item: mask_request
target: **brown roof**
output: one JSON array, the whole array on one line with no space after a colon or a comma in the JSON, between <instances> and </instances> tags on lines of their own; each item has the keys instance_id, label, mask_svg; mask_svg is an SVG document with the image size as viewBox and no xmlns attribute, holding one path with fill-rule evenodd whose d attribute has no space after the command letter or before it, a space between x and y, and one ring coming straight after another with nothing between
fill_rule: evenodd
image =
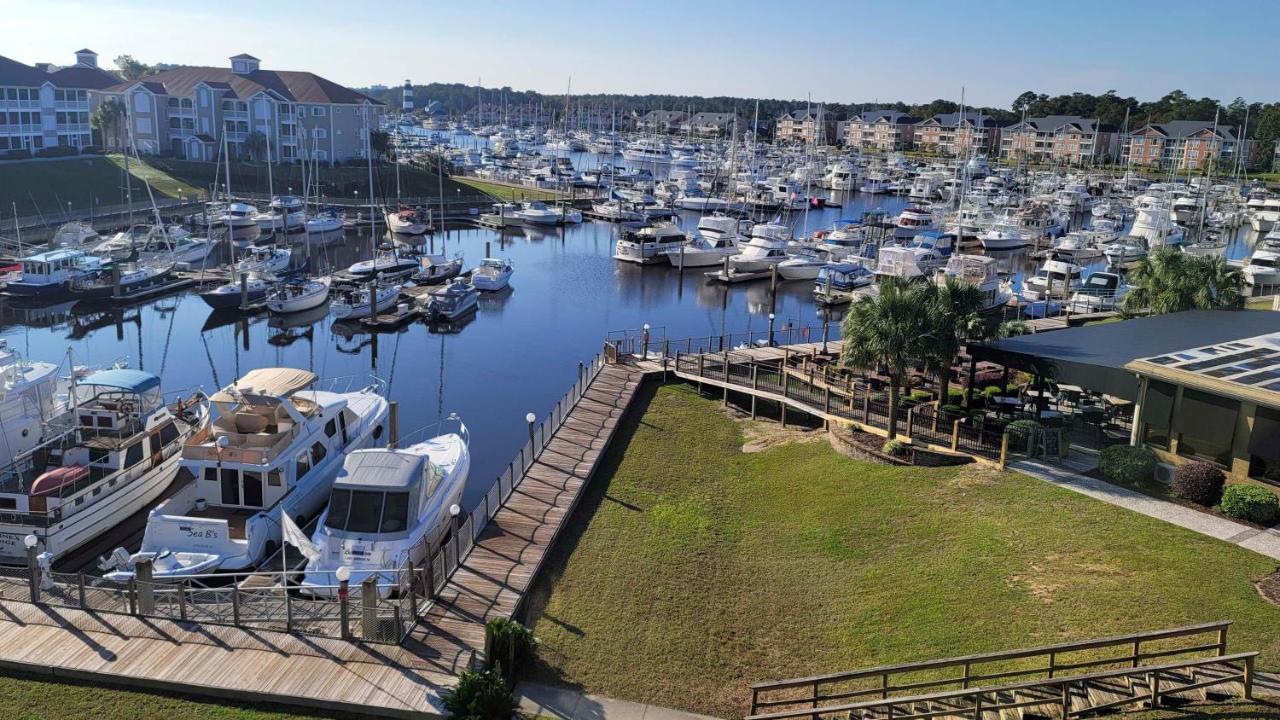
<instances>
[{"instance_id":1,"label":"brown roof","mask_svg":"<svg viewBox=\"0 0 1280 720\"><path fill-rule=\"evenodd\" d=\"M202 82L217 89L228 88L238 98L247 98L265 91L274 92L292 102L315 103L358 104L366 101L376 104L382 104L362 94L309 72L261 70L246 74L235 74L229 68L185 66L162 71L147 76L138 81L155 93L176 96L193 96L197 85ZM110 87L111 91L122 92L133 86L136 82L126 82Z\"/></svg>"}]
</instances>

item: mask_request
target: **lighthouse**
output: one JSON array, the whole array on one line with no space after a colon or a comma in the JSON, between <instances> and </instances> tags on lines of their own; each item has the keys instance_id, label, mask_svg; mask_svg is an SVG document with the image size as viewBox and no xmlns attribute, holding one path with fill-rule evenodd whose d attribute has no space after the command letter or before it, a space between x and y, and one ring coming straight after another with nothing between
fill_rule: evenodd
<instances>
[{"instance_id":1,"label":"lighthouse","mask_svg":"<svg viewBox=\"0 0 1280 720\"><path fill-rule=\"evenodd\" d=\"M406 114L412 113L414 109L413 90L410 80L406 79L403 86L402 112Z\"/></svg>"}]
</instances>

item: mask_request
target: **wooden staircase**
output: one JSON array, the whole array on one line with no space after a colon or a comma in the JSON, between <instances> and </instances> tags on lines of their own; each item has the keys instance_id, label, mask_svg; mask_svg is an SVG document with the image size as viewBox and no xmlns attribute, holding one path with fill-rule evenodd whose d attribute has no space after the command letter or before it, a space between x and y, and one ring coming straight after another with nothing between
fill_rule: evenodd
<instances>
[{"instance_id":1,"label":"wooden staircase","mask_svg":"<svg viewBox=\"0 0 1280 720\"><path fill-rule=\"evenodd\" d=\"M879 667L827 675L759 683L752 686L752 708L747 720L788 720L792 718L855 720L1056 720L1194 702L1251 697L1256 652L1226 654L1227 621L1080 642Z\"/></svg>"}]
</instances>

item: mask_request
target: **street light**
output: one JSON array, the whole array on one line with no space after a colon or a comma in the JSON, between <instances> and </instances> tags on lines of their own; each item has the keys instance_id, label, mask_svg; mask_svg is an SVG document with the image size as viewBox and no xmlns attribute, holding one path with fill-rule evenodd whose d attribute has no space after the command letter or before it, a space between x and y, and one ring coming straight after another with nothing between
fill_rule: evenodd
<instances>
[{"instance_id":1,"label":"street light","mask_svg":"<svg viewBox=\"0 0 1280 720\"><path fill-rule=\"evenodd\" d=\"M338 592L338 598L340 605L341 637L344 639L350 639L349 618L348 613L349 581L351 573L350 567L343 565L336 569L335 575L339 583Z\"/></svg>"},{"instance_id":2,"label":"street light","mask_svg":"<svg viewBox=\"0 0 1280 720\"><path fill-rule=\"evenodd\" d=\"M773 347L774 341L774 329L775 313L769 313L768 318L769 323L768 328L768 345Z\"/></svg>"},{"instance_id":3,"label":"street light","mask_svg":"<svg viewBox=\"0 0 1280 720\"><path fill-rule=\"evenodd\" d=\"M646 322L643 326L642 343L643 346L642 359L647 360L648 354L648 350L650 339L650 325Z\"/></svg>"}]
</instances>

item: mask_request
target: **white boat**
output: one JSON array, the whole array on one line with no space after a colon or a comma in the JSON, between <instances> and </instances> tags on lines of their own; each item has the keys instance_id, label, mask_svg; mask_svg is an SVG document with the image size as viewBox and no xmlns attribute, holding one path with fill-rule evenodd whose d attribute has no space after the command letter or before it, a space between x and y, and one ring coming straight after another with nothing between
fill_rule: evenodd
<instances>
[{"instance_id":1,"label":"white boat","mask_svg":"<svg viewBox=\"0 0 1280 720\"><path fill-rule=\"evenodd\" d=\"M815 250L792 251L788 258L777 264L777 271L780 278L784 280L800 280L811 281L816 280L822 268L830 262L826 254Z\"/></svg>"},{"instance_id":2,"label":"white boat","mask_svg":"<svg viewBox=\"0 0 1280 720\"><path fill-rule=\"evenodd\" d=\"M9 280L5 285L5 292L10 296L26 298L52 298L67 295L72 282L77 279L100 271L108 267L108 262L83 250L69 249L56 249L28 256L20 259L21 270L18 278Z\"/></svg>"},{"instance_id":3,"label":"white boat","mask_svg":"<svg viewBox=\"0 0 1280 720\"><path fill-rule=\"evenodd\" d=\"M713 212L725 210L730 203L723 198L711 196L700 190L688 190L683 192L672 202L676 208L706 212Z\"/></svg>"},{"instance_id":4,"label":"white boat","mask_svg":"<svg viewBox=\"0 0 1280 720\"><path fill-rule=\"evenodd\" d=\"M1005 223L1001 223L994 226L979 236L980 245L986 250L1007 250L1025 247L1028 243L1016 225Z\"/></svg>"},{"instance_id":5,"label":"white boat","mask_svg":"<svg viewBox=\"0 0 1280 720\"><path fill-rule=\"evenodd\" d=\"M385 221L391 233L407 235L423 235L430 229L430 222L429 213L415 208L401 207L397 211L385 213Z\"/></svg>"},{"instance_id":6,"label":"white boat","mask_svg":"<svg viewBox=\"0 0 1280 720\"><path fill-rule=\"evenodd\" d=\"M463 258L461 254L449 259L444 254L427 254L419 257L419 267L409 278L414 284L429 285L436 285L455 278L460 274L463 264Z\"/></svg>"},{"instance_id":7,"label":"white boat","mask_svg":"<svg viewBox=\"0 0 1280 720\"><path fill-rule=\"evenodd\" d=\"M867 194L883 194L889 192L891 180L884 172L874 171L867 174L863 179L858 191Z\"/></svg>"},{"instance_id":8,"label":"white boat","mask_svg":"<svg viewBox=\"0 0 1280 720\"><path fill-rule=\"evenodd\" d=\"M14 462L48 440L66 434L63 426L72 421L66 415L70 405L71 376L59 377L59 365L50 362L25 360L8 346L8 342L0 337L0 442L0 471L9 471Z\"/></svg>"},{"instance_id":9,"label":"white boat","mask_svg":"<svg viewBox=\"0 0 1280 720\"><path fill-rule=\"evenodd\" d=\"M1148 248L1157 248L1169 245L1181 245L1184 240L1184 230L1174 222L1171 210L1162 199L1148 198L1139 204L1136 217L1129 235L1144 239Z\"/></svg>"},{"instance_id":10,"label":"white boat","mask_svg":"<svg viewBox=\"0 0 1280 720\"><path fill-rule=\"evenodd\" d=\"M93 247L92 253L103 258L128 259L136 252L148 247L155 249L184 238L189 238L192 233L179 226L171 226L144 224L137 224L116 233L110 238Z\"/></svg>"},{"instance_id":11,"label":"white boat","mask_svg":"<svg viewBox=\"0 0 1280 720\"><path fill-rule=\"evenodd\" d=\"M628 221L638 221L644 219L644 214L634 208L633 203L619 199L613 199L608 201L593 203L592 208L593 213L607 220L619 222Z\"/></svg>"},{"instance_id":12,"label":"white boat","mask_svg":"<svg viewBox=\"0 0 1280 720\"><path fill-rule=\"evenodd\" d=\"M308 218L305 223L305 229L308 234L338 233L343 230L345 222L345 214L339 208L324 208L314 215Z\"/></svg>"},{"instance_id":13,"label":"white boat","mask_svg":"<svg viewBox=\"0 0 1280 720\"><path fill-rule=\"evenodd\" d=\"M303 280L291 280L280 283L266 295L267 308L273 313L293 313L312 309L327 304L330 287L330 279L326 277Z\"/></svg>"},{"instance_id":14,"label":"white boat","mask_svg":"<svg viewBox=\"0 0 1280 720\"><path fill-rule=\"evenodd\" d=\"M875 273L859 260L848 259L828 264L821 269L815 282L813 293L815 301L823 305L831 305L851 302L854 292L872 285L875 279Z\"/></svg>"},{"instance_id":15,"label":"white boat","mask_svg":"<svg viewBox=\"0 0 1280 720\"><path fill-rule=\"evenodd\" d=\"M1068 297L1081 287L1083 271L1080 265L1060 260L1048 259L1035 274L1022 281L1023 297L1030 301L1048 300L1054 297L1063 298Z\"/></svg>"},{"instance_id":16,"label":"white boat","mask_svg":"<svg viewBox=\"0 0 1280 720\"><path fill-rule=\"evenodd\" d=\"M374 258L354 263L346 269L349 274L358 278L366 280L375 277L379 277L385 280L396 280L409 276L418 270L420 266L420 259L416 253L399 250L394 244L384 243L375 254Z\"/></svg>"},{"instance_id":17,"label":"white boat","mask_svg":"<svg viewBox=\"0 0 1280 720\"><path fill-rule=\"evenodd\" d=\"M1094 272L1086 278L1079 289L1071 297L1069 303L1073 310L1079 312L1090 312L1109 311L1118 309L1129 289L1128 285L1118 273L1108 272Z\"/></svg>"},{"instance_id":18,"label":"white boat","mask_svg":"<svg viewBox=\"0 0 1280 720\"><path fill-rule=\"evenodd\" d=\"M430 559L432 551L448 536L456 506L460 504L470 469L469 434L462 422L453 415L432 431L431 438L395 449L365 449L349 453L330 493L328 504L310 540L321 556L308 564L302 582L302 592L323 597L336 595L338 567L347 567L350 572L349 582L355 587L375 575L379 594L388 595L398 587L398 570L411 564L417 566Z\"/></svg>"},{"instance_id":19,"label":"white boat","mask_svg":"<svg viewBox=\"0 0 1280 720\"><path fill-rule=\"evenodd\" d=\"M485 258L480 265L471 272L470 281L478 290L488 292L496 292L504 289L509 286L510 279L514 271L514 264L506 258Z\"/></svg>"},{"instance_id":20,"label":"white boat","mask_svg":"<svg viewBox=\"0 0 1280 720\"><path fill-rule=\"evenodd\" d=\"M101 242L99 234L87 223L79 221L71 221L60 226L49 243L50 249L64 248L87 249L95 246Z\"/></svg>"},{"instance_id":21,"label":"white boat","mask_svg":"<svg viewBox=\"0 0 1280 720\"><path fill-rule=\"evenodd\" d=\"M256 271L245 273L237 273L226 283L199 294L202 300L214 310L237 309L244 309L262 302L278 281L274 275Z\"/></svg>"},{"instance_id":22,"label":"white boat","mask_svg":"<svg viewBox=\"0 0 1280 720\"><path fill-rule=\"evenodd\" d=\"M671 155L667 147L658 141L650 140L640 140L623 149L622 154L627 161L638 162L666 163L670 161Z\"/></svg>"},{"instance_id":23,"label":"white boat","mask_svg":"<svg viewBox=\"0 0 1280 720\"><path fill-rule=\"evenodd\" d=\"M1244 262L1242 270L1245 284L1251 286L1268 286L1280 284L1280 253L1272 249L1256 248Z\"/></svg>"},{"instance_id":24,"label":"white boat","mask_svg":"<svg viewBox=\"0 0 1280 720\"><path fill-rule=\"evenodd\" d=\"M667 221L638 228L627 228L623 229L615 245L614 259L639 264L651 264L666 261L668 252L677 251L687 239L677 226Z\"/></svg>"},{"instance_id":25,"label":"white boat","mask_svg":"<svg viewBox=\"0 0 1280 720\"><path fill-rule=\"evenodd\" d=\"M750 239L740 246L741 253L730 257L729 263L734 271L743 273L768 271L774 266L787 259L788 242L791 238L791 229L785 225L774 223L760 223L753 227Z\"/></svg>"},{"instance_id":26,"label":"white boat","mask_svg":"<svg viewBox=\"0 0 1280 720\"><path fill-rule=\"evenodd\" d=\"M236 273L261 273L272 274L281 273L289 269L292 256L291 248L250 245L241 260L236 263L235 268Z\"/></svg>"},{"instance_id":27,"label":"white boat","mask_svg":"<svg viewBox=\"0 0 1280 720\"><path fill-rule=\"evenodd\" d=\"M895 219L894 237L901 240L909 239L922 231L935 228L935 219L931 207L916 204L905 207Z\"/></svg>"},{"instance_id":28,"label":"white boat","mask_svg":"<svg viewBox=\"0 0 1280 720\"><path fill-rule=\"evenodd\" d=\"M246 228L256 226L257 222L256 217L259 213L258 209L252 205L242 202L231 202L224 207L221 214L215 217L215 223L231 228Z\"/></svg>"},{"instance_id":29,"label":"white boat","mask_svg":"<svg viewBox=\"0 0 1280 720\"><path fill-rule=\"evenodd\" d=\"M166 406L158 377L140 370L110 369L88 375L76 383L73 419L74 431L35 448L7 472L0 483L0 501L9 509L0 520L0 556L11 563L24 557L23 537L34 534L51 561L59 559L145 509L170 487L178 472L181 449L186 441L206 431L209 407L201 394Z\"/></svg>"},{"instance_id":30,"label":"white boat","mask_svg":"<svg viewBox=\"0 0 1280 720\"><path fill-rule=\"evenodd\" d=\"M430 320L453 320L477 309L480 291L471 283L461 280L453 280L444 286L418 298L418 302Z\"/></svg>"},{"instance_id":31,"label":"white boat","mask_svg":"<svg viewBox=\"0 0 1280 720\"><path fill-rule=\"evenodd\" d=\"M1073 262L1077 260L1097 257L1102 254L1102 248L1098 246L1100 233L1093 231L1072 231L1064 236L1052 250L1053 256L1058 259L1069 262Z\"/></svg>"},{"instance_id":32,"label":"white boat","mask_svg":"<svg viewBox=\"0 0 1280 720\"><path fill-rule=\"evenodd\" d=\"M271 201L267 211L258 213L253 216L254 221L263 232L285 231L286 232L303 228L307 218L304 202L296 196L277 196Z\"/></svg>"},{"instance_id":33,"label":"white boat","mask_svg":"<svg viewBox=\"0 0 1280 720\"><path fill-rule=\"evenodd\" d=\"M874 273L878 279L888 277L896 278L902 280L922 280L928 277L930 269L921 265L919 255L904 247L891 246L882 248L878 251Z\"/></svg>"},{"instance_id":34,"label":"white boat","mask_svg":"<svg viewBox=\"0 0 1280 720\"><path fill-rule=\"evenodd\" d=\"M309 371L287 368L255 369L209 398L215 413L208 431L193 438L182 448L181 463L192 480L149 513L140 551L107 577L120 583L132 578L137 561L151 559L155 580L175 579L220 571L252 570L282 547L282 513L303 528L323 511L334 479L348 453L382 440L389 406L375 384L347 393L308 390L318 378Z\"/></svg>"},{"instance_id":35,"label":"white boat","mask_svg":"<svg viewBox=\"0 0 1280 720\"><path fill-rule=\"evenodd\" d=\"M538 201L524 203L522 207L516 211L516 215L523 224L553 226L560 222L560 210L548 207L545 203Z\"/></svg>"},{"instance_id":36,"label":"white boat","mask_svg":"<svg viewBox=\"0 0 1280 720\"><path fill-rule=\"evenodd\" d=\"M710 235L698 234L690 238L678 248L667 250L664 255L673 267L678 269L717 266L722 265L725 258L738 254L739 249L735 235Z\"/></svg>"},{"instance_id":37,"label":"white boat","mask_svg":"<svg viewBox=\"0 0 1280 720\"><path fill-rule=\"evenodd\" d=\"M983 295L983 313L1005 306L1012 298L1012 291L1008 284L999 276L997 259L988 256L967 254L957 254L950 257L944 270L934 278L940 284L949 278L974 287Z\"/></svg>"},{"instance_id":38,"label":"white boat","mask_svg":"<svg viewBox=\"0 0 1280 720\"><path fill-rule=\"evenodd\" d=\"M1146 258L1149 252L1145 239L1132 236L1127 236L1103 248L1103 253L1109 265L1116 267L1125 267Z\"/></svg>"},{"instance_id":39,"label":"white boat","mask_svg":"<svg viewBox=\"0 0 1280 720\"><path fill-rule=\"evenodd\" d=\"M400 296L401 286L397 284L389 284L377 283L371 302L369 283L364 283L357 287L345 287L331 294L330 305L334 317L340 320L364 318L381 313L396 304Z\"/></svg>"}]
</instances>

